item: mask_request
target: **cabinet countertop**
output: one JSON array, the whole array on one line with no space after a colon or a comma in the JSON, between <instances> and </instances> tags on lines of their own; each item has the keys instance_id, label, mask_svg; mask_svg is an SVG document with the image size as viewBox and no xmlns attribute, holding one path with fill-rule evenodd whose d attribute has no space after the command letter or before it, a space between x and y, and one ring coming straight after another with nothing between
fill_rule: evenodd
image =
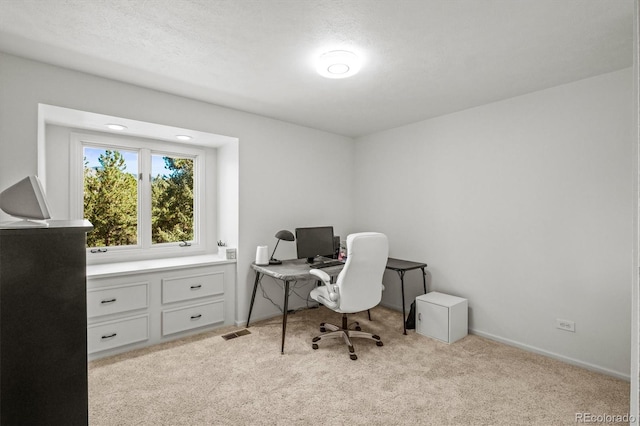
<instances>
[{"instance_id":1,"label":"cabinet countertop","mask_svg":"<svg viewBox=\"0 0 640 426\"><path fill-rule=\"evenodd\" d=\"M0 223L0 231L2 234L31 233L54 232L58 232L70 230L76 230L79 232L88 232L93 229L93 225L88 220L50 220L42 222L47 224L47 226L40 227L36 226L32 227L21 227L17 225L21 221L5 222Z\"/></svg>"}]
</instances>

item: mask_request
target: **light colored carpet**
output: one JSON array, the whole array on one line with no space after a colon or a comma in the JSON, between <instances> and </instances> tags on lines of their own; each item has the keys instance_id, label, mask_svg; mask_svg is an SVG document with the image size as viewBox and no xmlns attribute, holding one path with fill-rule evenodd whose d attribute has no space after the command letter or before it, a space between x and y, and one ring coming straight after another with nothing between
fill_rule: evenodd
<instances>
[{"instance_id":1,"label":"light colored carpet","mask_svg":"<svg viewBox=\"0 0 640 426\"><path fill-rule=\"evenodd\" d=\"M284 356L280 354L281 318L251 324L251 334L225 341L221 335L238 329L230 326L189 338L91 362L89 369L90 425L303 425L307 424L392 425L576 425L576 413L623 415L629 411L629 383L472 335L449 346L410 331L407 336L402 335L401 314L382 307L372 310L373 322L366 320L366 313L357 315L363 329L380 335L385 345L378 348L372 340L354 339L358 360L352 361L342 340L328 341L317 350L311 348L311 338L319 333L318 326L322 320L339 324L340 316L322 307L289 315Z\"/></svg>"}]
</instances>

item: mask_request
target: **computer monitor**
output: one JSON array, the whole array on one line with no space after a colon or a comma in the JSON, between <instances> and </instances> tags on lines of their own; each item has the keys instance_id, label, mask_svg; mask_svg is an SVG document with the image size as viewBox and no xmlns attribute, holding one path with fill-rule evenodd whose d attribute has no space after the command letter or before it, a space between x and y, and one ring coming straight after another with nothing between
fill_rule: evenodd
<instances>
[{"instance_id":1,"label":"computer monitor","mask_svg":"<svg viewBox=\"0 0 640 426\"><path fill-rule=\"evenodd\" d=\"M331 226L325 226L321 227L295 228L297 249L297 256L299 259L306 258L308 263L312 263L315 256L321 256L333 258L335 253L333 227Z\"/></svg>"}]
</instances>

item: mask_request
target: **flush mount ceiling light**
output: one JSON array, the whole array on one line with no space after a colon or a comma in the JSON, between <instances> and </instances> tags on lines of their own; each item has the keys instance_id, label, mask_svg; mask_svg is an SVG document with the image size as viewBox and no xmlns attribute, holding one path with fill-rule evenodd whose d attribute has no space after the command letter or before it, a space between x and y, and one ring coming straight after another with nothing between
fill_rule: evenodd
<instances>
[{"instance_id":1,"label":"flush mount ceiling light","mask_svg":"<svg viewBox=\"0 0 640 426\"><path fill-rule=\"evenodd\" d=\"M192 139L192 137L187 135L176 135L176 138L182 141L188 141Z\"/></svg>"},{"instance_id":2,"label":"flush mount ceiling light","mask_svg":"<svg viewBox=\"0 0 640 426\"><path fill-rule=\"evenodd\" d=\"M106 124L106 127L112 130L122 131L123 130L127 129L127 127L123 125L117 124Z\"/></svg>"},{"instance_id":3,"label":"flush mount ceiling light","mask_svg":"<svg viewBox=\"0 0 640 426\"><path fill-rule=\"evenodd\" d=\"M361 62L358 57L353 52L342 50L336 50L334 51L326 52L319 57L317 67L317 72L324 77L336 79L349 77L355 75L360 70Z\"/></svg>"}]
</instances>

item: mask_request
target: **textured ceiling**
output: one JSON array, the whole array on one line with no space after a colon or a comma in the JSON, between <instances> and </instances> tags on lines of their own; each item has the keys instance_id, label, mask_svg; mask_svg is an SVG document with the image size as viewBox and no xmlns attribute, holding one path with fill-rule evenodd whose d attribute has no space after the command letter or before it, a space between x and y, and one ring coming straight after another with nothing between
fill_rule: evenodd
<instances>
[{"instance_id":1,"label":"textured ceiling","mask_svg":"<svg viewBox=\"0 0 640 426\"><path fill-rule=\"evenodd\" d=\"M633 0L304 0L0 0L0 50L18 55L331 132L351 136L359 136L631 66L633 31ZM324 79L315 73L313 61L320 53L338 48L352 49L366 60L359 75L343 80Z\"/></svg>"}]
</instances>

